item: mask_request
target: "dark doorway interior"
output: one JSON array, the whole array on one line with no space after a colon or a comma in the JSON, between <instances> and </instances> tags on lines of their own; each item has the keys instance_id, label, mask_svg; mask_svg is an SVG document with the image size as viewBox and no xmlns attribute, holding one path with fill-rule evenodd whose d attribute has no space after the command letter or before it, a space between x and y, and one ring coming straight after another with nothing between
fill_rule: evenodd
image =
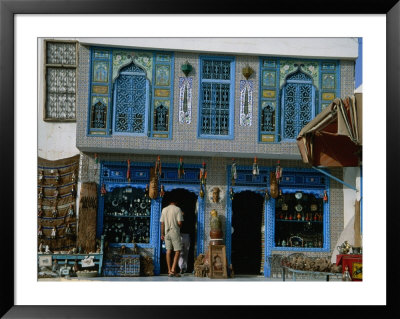
<instances>
[{"instance_id":1,"label":"dark doorway interior","mask_svg":"<svg viewBox=\"0 0 400 319\"><path fill-rule=\"evenodd\" d=\"M240 193L235 194L232 204L232 228L233 226L231 257L233 267L235 274L252 275L260 275L261 249L261 233L263 206L264 199L262 195L249 191L245 191Z\"/></svg>"},{"instance_id":2,"label":"dark doorway interior","mask_svg":"<svg viewBox=\"0 0 400 319\"><path fill-rule=\"evenodd\" d=\"M181 234L185 233L189 234L190 240L190 247L189 252L186 272L189 273L193 272L194 266L194 256L196 241L196 227L197 217L195 212L197 199L197 195L183 188L179 188L165 193L162 202L162 208L167 207L171 200L174 200L184 213L184 220L183 225L181 229ZM167 268L165 255L160 248L161 253L160 256L160 274L167 274ZM161 248L161 241L160 246Z\"/></svg>"}]
</instances>

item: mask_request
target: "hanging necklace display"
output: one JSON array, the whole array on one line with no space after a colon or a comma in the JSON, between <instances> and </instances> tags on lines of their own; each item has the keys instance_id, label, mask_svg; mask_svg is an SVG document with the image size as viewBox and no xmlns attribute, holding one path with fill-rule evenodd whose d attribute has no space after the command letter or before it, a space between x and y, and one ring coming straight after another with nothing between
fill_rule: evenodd
<instances>
[{"instance_id":1,"label":"hanging necklace display","mask_svg":"<svg viewBox=\"0 0 400 319\"><path fill-rule=\"evenodd\" d=\"M178 168L178 178L181 179L185 173L184 170L184 166L182 157L180 157Z\"/></svg>"},{"instance_id":2,"label":"hanging necklace display","mask_svg":"<svg viewBox=\"0 0 400 319\"><path fill-rule=\"evenodd\" d=\"M235 160L233 157L232 161L231 170L231 175L232 185L235 185L235 182L237 178L237 169Z\"/></svg>"}]
</instances>

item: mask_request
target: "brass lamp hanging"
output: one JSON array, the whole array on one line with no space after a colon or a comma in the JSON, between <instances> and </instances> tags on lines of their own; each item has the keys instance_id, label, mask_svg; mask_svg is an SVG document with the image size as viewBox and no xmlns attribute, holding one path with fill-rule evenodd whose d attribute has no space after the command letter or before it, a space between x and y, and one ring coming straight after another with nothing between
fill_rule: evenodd
<instances>
[{"instance_id":1,"label":"brass lamp hanging","mask_svg":"<svg viewBox=\"0 0 400 319\"><path fill-rule=\"evenodd\" d=\"M247 81L248 79L253 73L254 72L252 68L247 64L246 67L242 68L242 73L243 75L246 79Z\"/></svg>"},{"instance_id":2,"label":"brass lamp hanging","mask_svg":"<svg viewBox=\"0 0 400 319\"><path fill-rule=\"evenodd\" d=\"M186 59L186 61L181 67L182 72L184 73L187 78L188 74L192 71L192 66Z\"/></svg>"}]
</instances>

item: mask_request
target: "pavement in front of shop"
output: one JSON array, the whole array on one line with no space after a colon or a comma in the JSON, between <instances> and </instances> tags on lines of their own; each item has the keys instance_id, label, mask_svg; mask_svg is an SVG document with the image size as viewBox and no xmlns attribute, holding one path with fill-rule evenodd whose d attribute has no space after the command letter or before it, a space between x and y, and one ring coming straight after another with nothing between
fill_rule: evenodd
<instances>
[{"instance_id":1,"label":"pavement in front of shop","mask_svg":"<svg viewBox=\"0 0 400 319\"><path fill-rule=\"evenodd\" d=\"M38 281L158 281L156 282L165 281L196 281L201 282L224 281L282 281L282 277L269 277L249 275L244 275L236 276L233 278L221 279L217 279L205 277L197 277L192 274L185 274L180 277L168 277L167 275L151 276L127 277L93 277L89 278L75 277L67 277L45 278L39 278ZM296 277L296 281L326 281L326 277L312 278L302 278ZM341 277L331 277L328 281L341 281ZM293 278L286 278L286 281L293 281Z\"/></svg>"}]
</instances>

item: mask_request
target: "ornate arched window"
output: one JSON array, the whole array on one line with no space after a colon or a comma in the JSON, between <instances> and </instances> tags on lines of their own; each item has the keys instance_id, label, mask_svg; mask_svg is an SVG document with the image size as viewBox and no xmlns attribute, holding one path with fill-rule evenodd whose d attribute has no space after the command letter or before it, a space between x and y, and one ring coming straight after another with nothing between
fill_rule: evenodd
<instances>
[{"instance_id":1,"label":"ornate arched window","mask_svg":"<svg viewBox=\"0 0 400 319\"><path fill-rule=\"evenodd\" d=\"M147 80L145 71L140 68L133 63L122 69L118 77L115 82L114 91L114 100L113 133L118 134L147 135L149 93L149 81Z\"/></svg>"},{"instance_id":2,"label":"ornate arched window","mask_svg":"<svg viewBox=\"0 0 400 319\"><path fill-rule=\"evenodd\" d=\"M297 136L302 128L315 116L315 88L312 81L312 78L299 69L297 71L287 77L286 82L282 90L281 106L282 110L281 117L282 122L281 127L281 140L294 140Z\"/></svg>"}]
</instances>

